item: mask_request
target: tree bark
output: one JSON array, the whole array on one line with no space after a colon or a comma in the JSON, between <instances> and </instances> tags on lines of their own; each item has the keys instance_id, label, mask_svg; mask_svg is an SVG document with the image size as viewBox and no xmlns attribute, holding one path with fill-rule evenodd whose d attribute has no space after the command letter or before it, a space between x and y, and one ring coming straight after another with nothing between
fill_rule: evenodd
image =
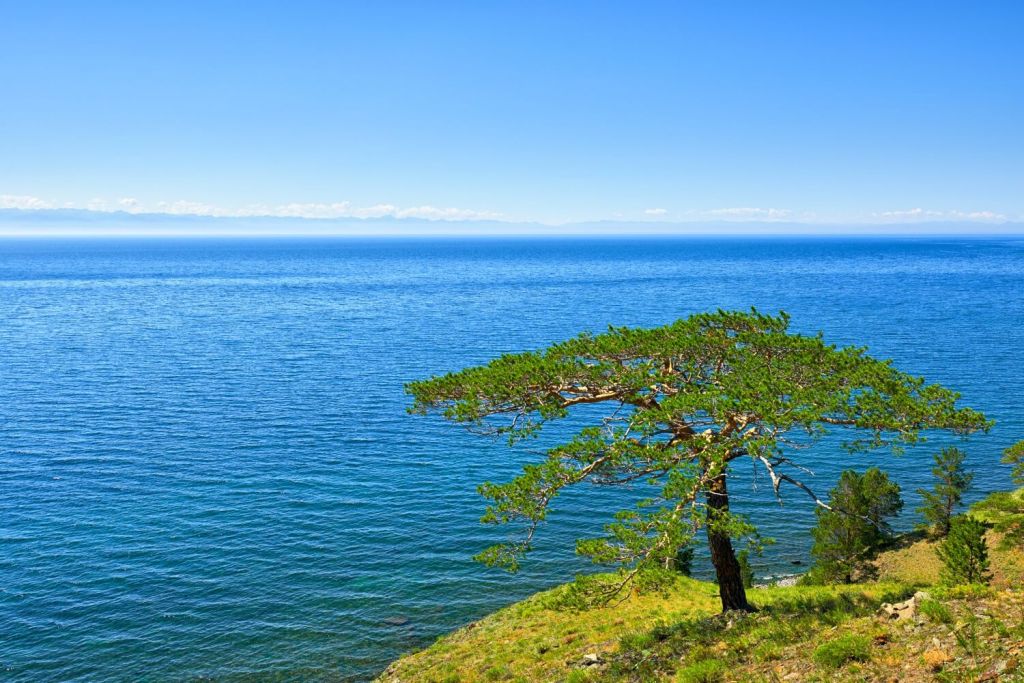
<instances>
[{"instance_id":1,"label":"tree bark","mask_svg":"<svg viewBox=\"0 0 1024 683\"><path fill-rule=\"evenodd\" d=\"M724 519L729 509L729 503L725 473L714 479L706 496L707 506L707 535L712 564L716 572L723 613L734 610L747 611L754 611L753 607L748 603L739 565L728 532L720 528L719 520Z\"/></svg>"}]
</instances>

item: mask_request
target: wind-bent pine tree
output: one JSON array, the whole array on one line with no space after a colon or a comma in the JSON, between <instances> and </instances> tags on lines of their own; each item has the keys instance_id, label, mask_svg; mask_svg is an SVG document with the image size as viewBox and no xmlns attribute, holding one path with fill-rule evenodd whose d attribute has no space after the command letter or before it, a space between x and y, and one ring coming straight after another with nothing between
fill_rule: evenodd
<instances>
[{"instance_id":1,"label":"wind-bent pine tree","mask_svg":"<svg viewBox=\"0 0 1024 683\"><path fill-rule=\"evenodd\" d=\"M749 311L700 314L654 329L611 328L604 334L584 334L541 351L506 354L484 365L408 384L414 414L438 413L479 433L505 436L511 445L585 405L587 417L595 415L595 405L606 408L589 425L550 451L542 462L525 466L521 475L504 484L484 483L479 490L490 501L482 522L522 524L522 538L485 549L476 559L514 571L561 489L584 483L609 486L646 482L654 493L635 508L616 513L603 538L579 540L576 551L597 563L620 566L620 588L641 571L662 567L703 528L717 576L723 610L750 610L732 540L753 528L730 511L728 480L731 464L746 458L765 470L778 498L783 482L803 490L819 505L825 505L794 472L805 470L800 452L832 429L851 430L848 449L890 448L898 450L923 439L922 430L942 429L964 434L989 427L982 413L957 406L958 394L895 369L890 362L873 359L861 348L838 348L817 337L788 332L789 316Z\"/></svg>"}]
</instances>

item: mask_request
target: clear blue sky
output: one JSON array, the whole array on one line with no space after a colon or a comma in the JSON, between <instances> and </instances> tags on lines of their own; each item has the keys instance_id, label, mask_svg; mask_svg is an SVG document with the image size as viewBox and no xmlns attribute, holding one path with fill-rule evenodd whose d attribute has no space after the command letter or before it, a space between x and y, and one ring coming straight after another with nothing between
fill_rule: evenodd
<instances>
[{"instance_id":1,"label":"clear blue sky","mask_svg":"<svg viewBox=\"0 0 1024 683\"><path fill-rule=\"evenodd\" d=\"M605 219L685 220L734 217L869 221L897 217L1024 216L1024 2L706 2L702 3L352 2L40 2L0 1L0 189L6 206L64 206L195 211L432 215L497 215L504 219L554 222Z\"/></svg>"}]
</instances>

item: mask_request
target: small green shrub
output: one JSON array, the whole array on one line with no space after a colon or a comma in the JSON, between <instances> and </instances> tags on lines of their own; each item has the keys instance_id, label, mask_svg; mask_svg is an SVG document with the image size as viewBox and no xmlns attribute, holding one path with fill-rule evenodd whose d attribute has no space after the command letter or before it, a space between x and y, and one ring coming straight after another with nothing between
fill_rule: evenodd
<instances>
[{"instance_id":1,"label":"small green shrub","mask_svg":"<svg viewBox=\"0 0 1024 683\"><path fill-rule=\"evenodd\" d=\"M989 512L1014 514L1020 512L1022 507L1021 502L1013 492L999 491L991 494L985 499L972 506L972 512L982 513Z\"/></svg>"},{"instance_id":2,"label":"small green shrub","mask_svg":"<svg viewBox=\"0 0 1024 683\"><path fill-rule=\"evenodd\" d=\"M782 654L782 649L779 644L770 642L762 642L753 649L753 656L756 661L764 662L773 661L781 658Z\"/></svg>"},{"instance_id":3,"label":"small green shrub","mask_svg":"<svg viewBox=\"0 0 1024 683\"><path fill-rule=\"evenodd\" d=\"M939 545L936 552L943 564L940 576L942 583L949 586L976 583L987 584L990 578L988 554L985 538L986 527L982 522L965 515L957 515L951 521L949 534L944 542Z\"/></svg>"},{"instance_id":4,"label":"small green shrub","mask_svg":"<svg viewBox=\"0 0 1024 683\"><path fill-rule=\"evenodd\" d=\"M957 643L970 657L974 658L978 653L981 646L981 642L978 635L977 620L973 615L969 615L968 620L958 628L952 630Z\"/></svg>"},{"instance_id":5,"label":"small green shrub","mask_svg":"<svg viewBox=\"0 0 1024 683\"><path fill-rule=\"evenodd\" d=\"M742 582L745 588L749 589L753 587L754 581L754 573L749 560L749 556L750 554L748 550L738 552L736 557L740 568L740 574Z\"/></svg>"},{"instance_id":6,"label":"small green shrub","mask_svg":"<svg viewBox=\"0 0 1024 683\"><path fill-rule=\"evenodd\" d=\"M493 666L485 671L484 674L485 679L492 681L502 680L510 677L511 673L507 667L503 667Z\"/></svg>"},{"instance_id":7,"label":"small green shrub","mask_svg":"<svg viewBox=\"0 0 1024 683\"><path fill-rule=\"evenodd\" d=\"M1004 622L996 618L992 618L989 623L991 628L993 629L1000 638L1011 638L1011 632Z\"/></svg>"},{"instance_id":8,"label":"small green shrub","mask_svg":"<svg viewBox=\"0 0 1024 683\"><path fill-rule=\"evenodd\" d=\"M1003 536L998 547L1003 550L1009 550L1015 548L1024 548L1024 488L1011 492L997 492L990 495L985 499L974 504L970 510L970 516L992 526L994 530Z\"/></svg>"},{"instance_id":9,"label":"small green shrub","mask_svg":"<svg viewBox=\"0 0 1024 683\"><path fill-rule=\"evenodd\" d=\"M947 586L943 585L935 586L929 590L933 597L940 600L971 600L981 598L991 597L995 592L990 586L977 584L968 584L966 585Z\"/></svg>"},{"instance_id":10,"label":"small green shrub","mask_svg":"<svg viewBox=\"0 0 1024 683\"><path fill-rule=\"evenodd\" d=\"M822 644L813 653L813 661L820 666L827 668L836 669L851 661L869 661L871 654L871 640L865 636L854 634L847 634L836 639Z\"/></svg>"},{"instance_id":11,"label":"small green shrub","mask_svg":"<svg viewBox=\"0 0 1024 683\"><path fill-rule=\"evenodd\" d=\"M725 675L727 668L725 662L717 659L706 659L691 664L679 670L676 681L679 683L719 683L725 679Z\"/></svg>"},{"instance_id":12,"label":"small green shrub","mask_svg":"<svg viewBox=\"0 0 1024 683\"><path fill-rule=\"evenodd\" d=\"M933 622L945 624L950 624L954 621L953 616L949 609L941 603L935 600L928 599L921 602L919 606L920 611L928 617Z\"/></svg>"},{"instance_id":13,"label":"small green shrub","mask_svg":"<svg viewBox=\"0 0 1024 683\"><path fill-rule=\"evenodd\" d=\"M645 650L650 648L659 640L665 639L659 630L657 633L647 632L637 632L625 634L620 639L620 648L624 650Z\"/></svg>"}]
</instances>

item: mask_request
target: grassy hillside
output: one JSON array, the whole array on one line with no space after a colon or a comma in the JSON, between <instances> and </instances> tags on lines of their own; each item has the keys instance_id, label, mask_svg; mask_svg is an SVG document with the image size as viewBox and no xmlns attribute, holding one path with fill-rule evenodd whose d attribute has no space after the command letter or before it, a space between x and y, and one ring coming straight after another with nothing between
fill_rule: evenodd
<instances>
[{"instance_id":1,"label":"grassy hillside","mask_svg":"<svg viewBox=\"0 0 1024 683\"><path fill-rule=\"evenodd\" d=\"M1019 549L999 549L1000 533L989 533L994 581L990 588L942 589L934 586L940 566L930 541L910 543L879 558L880 581L849 586L760 588L750 591L750 599L762 609L754 615L718 615L717 586L682 577L662 593L630 596L618 605L580 610L563 607L564 586L533 596L440 639L433 646L395 662L379 679L383 683L471 683L477 681L567 681L574 683L609 681L968 681L1024 681L1024 553ZM924 585L930 594L912 620L893 621L878 616L880 603L905 599ZM1013 509L1001 502L1000 515Z\"/></svg>"},{"instance_id":2,"label":"grassy hillside","mask_svg":"<svg viewBox=\"0 0 1024 683\"><path fill-rule=\"evenodd\" d=\"M1004 542L1007 532L1011 532L1017 523L1024 530L1024 487L1013 492L998 492L977 503L970 508L969 514L990 525L992 529L986 535L990 556L994 587L1024 587L1024 545ZM936 541L910 536L896 549L882 554L877 561L879 581L917 585L931 585L938 582L941 563L935 553Z\"/></svg>"}]
</instances>

